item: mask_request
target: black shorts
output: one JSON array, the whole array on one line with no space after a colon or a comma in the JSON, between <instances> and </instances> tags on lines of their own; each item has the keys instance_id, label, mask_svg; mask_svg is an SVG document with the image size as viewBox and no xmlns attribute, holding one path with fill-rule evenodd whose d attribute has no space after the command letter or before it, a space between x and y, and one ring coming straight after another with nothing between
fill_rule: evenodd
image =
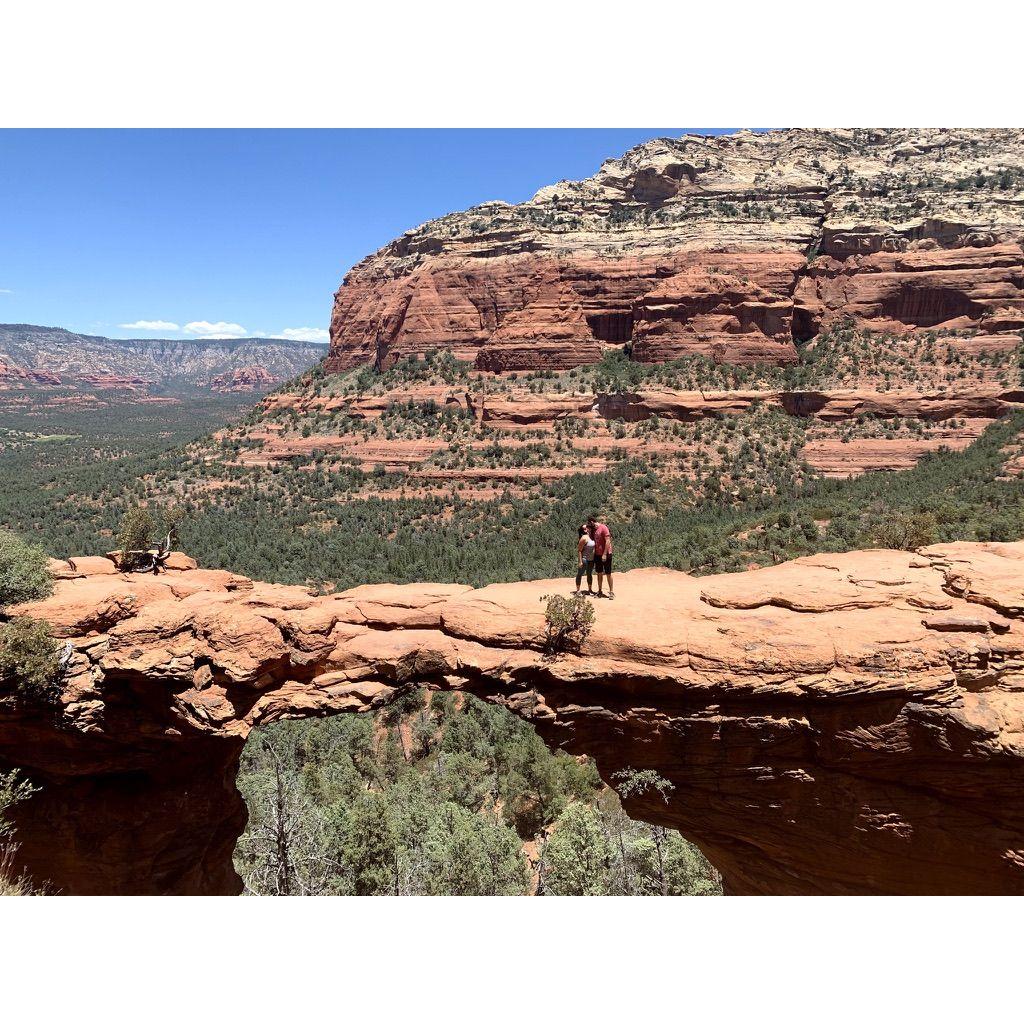
<instances>
[{"instance_id":1,"label":"black shorts","mask_svg":"<svg viewBox=\"0 0 1024 1024\"><path fill-rule=\"evenodd\" d=\"M611 575L612 571L612 554L610 553L601 556L595 556L594 567L597 573Z\"/></svg>"}]
</instances>

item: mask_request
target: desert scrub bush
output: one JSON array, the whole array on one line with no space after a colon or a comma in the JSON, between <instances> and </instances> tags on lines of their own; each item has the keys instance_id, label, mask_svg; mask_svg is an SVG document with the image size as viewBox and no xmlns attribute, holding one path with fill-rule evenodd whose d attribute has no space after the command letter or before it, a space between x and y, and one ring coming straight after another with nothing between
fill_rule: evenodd
<instances>
[{"instance_id":1,"label":"desert scrub bush","mask_svg":"<svg viewBox=\"0 0 1024 1024\"><path fill-rule=\"evenodd\" d=\"M552 654L574 650L578 651L589 637L595 620L595 609L587 598L580 594L567 597L559 595L543 595L540 600L546 602L544 648L547 653Z\"/></svg>"},{"instance_id":2,"label":"desert scrub bush","mask_svg":"<svg viewBox=\"0 0 1024 1024\"><path fill-rule=\"evenodd\" d=\"M126 572L146 564L148 560L145 553L157 543L157 539L165 534L174 535L181 520L181 511L175 505L158 510L156 518L148 509L135 505L127 510L122 519L118 540L118 550L120 554L120 568Z\"/></svg>"},{"instance_id":3,"label":"desert scrub bush","mask_svg":"<svg viewBox=\"0 0 1024 1024\"><path fill-rule=\"evenodd\" d=\"M150 547L155 529L155 522L147 509L134 507L127 510L123 517L118 540L118 549L121 555L121 569L130 571L141 559L139 552L144 552Z\"/></svg>"},{"instance_id":4,"label":"desert scrub bush","mask_svg":"<svg viewBox=\"0 0 1024 1024\"><path fill-rule=\"evenodd\" d=\"M38 791L32 784L25 779L20 777L19 771L15 769L7 773L0 773L0 843L7 843L13 837L15 829L8 817L9 810Z\"/></svg>"},{"instance_id":5,"label":"desert scrub bush","mask_svg":"<svg viewBox=\"0 0 1024 1024\"><path fill-rule=\"evenodd\" d=\"M889 513L871 529L871 539L878 547L909 551L935 543L937 539L938 525L935 515L930 512L909 512L898 510Z\"/></svg>"},{"instance_id":6,"label":"desert scrub bush","mask_svg":"<svg viewBox=\"0 0 1024 1024\"><path fill-rule=\"evenodd\" d=\"M61 658L61 645L52 637L48 623L26 616L18 616L0 626L0 690L13 690L25 700L45 704L54 703L60 692L62 671Z\"/></svg>"},{"instance_id":7,"label":"desert scrub bush","mask_svg":"<svg viewBox=\"0 0 1024 1024\"><path fill-rule=\"evenodd\" d=\"M14 840L15 828L9 817L9 811L17 804L33 795L39 789L20 776L18 770L6 773L0 773L0 896L39 895L44 893L35 889L26 875L16 873L13 865L14 857L18 847Z\"/></svg>"},{"instance_id":8,"label":"desert scrub bush","mask_svg":"<svg viewBox=\"0 0 1024 1024\"><path fill-rule=\"evenodd\" d=\"M47 555L43 548L25 541L9 531L0 530L0 606L45 598L52 592L53 582L47 566Z\"/></svg>"}]
</instances>

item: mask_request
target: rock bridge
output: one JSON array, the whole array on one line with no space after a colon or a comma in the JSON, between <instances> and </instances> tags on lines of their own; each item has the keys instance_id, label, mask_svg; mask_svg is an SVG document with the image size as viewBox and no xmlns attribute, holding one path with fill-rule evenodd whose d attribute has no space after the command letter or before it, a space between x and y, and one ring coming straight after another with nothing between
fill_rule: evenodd
<instances>
[{"instance_id":1,"label":"rock bridge","mask_svg":"<svg viewBox=\"0 0 1024 1024\"><path fill-rule=\"evenodd\" d=\"M1024 542L933 546L915 553L871 551L813 556L755 572L700 578L662 569L636 570L616 576L616 602L598 601L595 627L583 653L548 657L542 652L543 595L570 589L566 580L469 587L430 584L365 586L325 597L203 568L175 553L162 575L122 574L102 557L54 564L59 580L53 597L20 610L48 619L73 652L58 708L41 708L0 694L0 767L21 766L43 788L18 812L20 859L35 879L67 894L235 894L241 889L231 857L247 813L234 781L246 734L262 722L381 708L405 685L460 689L503 705L533 724L548 744L593 756L604 779L625 768L653 768L675 785L668 802L655 793L624 799L629 814L679 830L703 849L733 894L1023 894L1024 876Z\"/></svg>"}]
</instances>

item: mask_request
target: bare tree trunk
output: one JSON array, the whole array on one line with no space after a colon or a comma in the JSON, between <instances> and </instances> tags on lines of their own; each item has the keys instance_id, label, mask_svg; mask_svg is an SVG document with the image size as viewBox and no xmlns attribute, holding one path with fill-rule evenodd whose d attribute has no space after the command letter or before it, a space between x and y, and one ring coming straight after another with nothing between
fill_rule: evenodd
<instances>
[{"instance_id":1,"label":"bare tree trunk","mask_svg":"<svg viewBox=\"0 0 1024 1024\"><path fill-rule=\"evenodd\" d=\"M662 896L668 896L668 883L665 871L663 846L665 839L664 829L654 825L651 829L657 855L658 867L658 877Z\"/></svg>"},{"instance_id":2,"label":"bare tree trunk","mask_svg":"<svg viewBox=\"0 0 1024 1024\"><path fill-rule=\"evenodd\" d=\"M544 895L544 881L546 865L545 859L546 855L547 837L542 834L542 838L537 868L537 879L535 889L533 895L538 896Z\"/></svg>"},{"instance_id":3,"label":"bare tree trunk","mask_svg":"<svg viewBox=\"0 0 1024 1024\"><path fill-rule=\"evenodd\" d=\"M291 872L287 816L286 799L279 761L275 755L276 811L275 827L276 835L277 889L278 895L291 896Z\"/></svg>"},{"instance_id":4,"label":"bare tree trunk","mask_svg":"<svg viewBox=\"0 0 1024 1024\"><path fill-rule=\"evenodd\" d=\"M623 886L626 895L634 895L632 889L622 826L622 814L619 814L616 828L620 851L620 855L622 867L623 882Z\"/></svg>"}]
</instances>

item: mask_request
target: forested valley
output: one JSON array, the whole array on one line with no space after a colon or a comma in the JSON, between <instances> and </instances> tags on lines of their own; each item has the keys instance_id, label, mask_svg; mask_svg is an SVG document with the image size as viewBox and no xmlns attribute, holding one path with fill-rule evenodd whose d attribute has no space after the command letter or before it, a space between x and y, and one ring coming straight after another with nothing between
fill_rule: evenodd
<instances>
[{"instance_id":1,"label":"forested valley","mask_svg":"<svg viewBox=\"0 0 1024 1024\"><path fill-rule=\"evenodd\" d=\"M507 711L466 695L413 691L383 712L269 726L254 732L245 749L239 781L251 818L236 851L236 864L249 892L260 894L427 895L712 895L721 893L720 878L699 851L674 831L629 819L614 790L604 786L590 759L550 752L533 729ZM649 771L627 773L615 783L627 791L668 785Z\"/></svg>"}]
</instances>

